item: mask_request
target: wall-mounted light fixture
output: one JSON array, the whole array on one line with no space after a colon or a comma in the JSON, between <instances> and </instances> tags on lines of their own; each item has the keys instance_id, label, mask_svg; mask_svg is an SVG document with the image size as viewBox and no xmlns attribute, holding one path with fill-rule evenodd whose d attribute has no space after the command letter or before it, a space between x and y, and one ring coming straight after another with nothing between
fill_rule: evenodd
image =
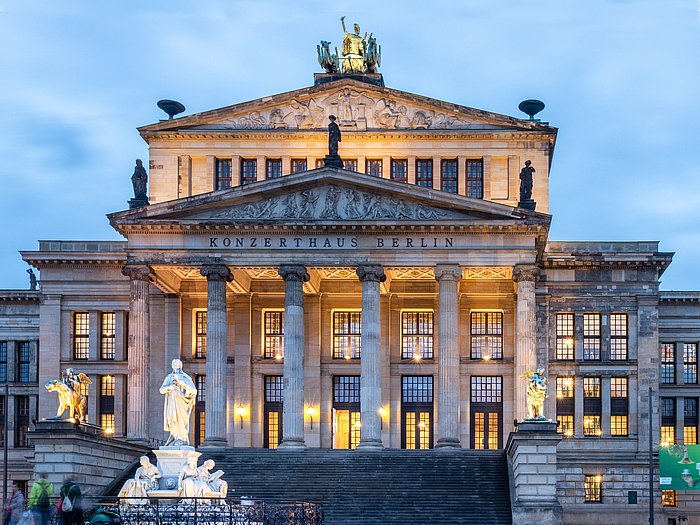
<instances>
[{"instance_id":1,"label":"wall-mounted light fixture","mask_svg":"<svg viewBox=\"0 0 700 525\"><path fill-rule=\"evenodd\" d=\"M316 408L312 406L308 406L306 409L306 413L309 418L310 422L310 429L313 430L313 425L314 419L313 419L316 414Z\"/></svg>"},{"instance_id":2,"label":"wall-mounted light fixture","mask_svg":"<svg viewBox=\"0 0 700 525\"><path fill-rule=\"evenodd\" d=\"M377 411L377 412L380 417L380 430L383 429L383 420L387 414L387 411L385 407L381 406Z\"/></svg>"},{"instance_id":3,"label":"wall-mounted light fixture","mask_svg":"<svg viewBox=\"0 0 700 525\"><path fill-rule=\"evenodd\" d=\"M244 407L240 404L236 409L236 413L239 417L240 425L240 429L243 429L243 419L245 415L246 411Z\"/></svg>"}]
</instances>

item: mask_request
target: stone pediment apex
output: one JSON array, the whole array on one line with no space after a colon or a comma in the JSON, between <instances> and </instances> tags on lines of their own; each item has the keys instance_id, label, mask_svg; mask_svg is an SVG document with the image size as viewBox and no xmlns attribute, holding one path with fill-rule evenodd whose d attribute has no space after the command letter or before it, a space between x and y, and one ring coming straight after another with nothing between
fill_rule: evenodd
<instances>
[{"instance_id":1,"label":"stone pediment apex","mask_svg":"<svg viewBox=\"0 0 700 525\"><path fill-rule=\"evenodd\" d=\"M310 224L329 226L336 224L347 227L351 222L360 225L409 225L430 226L440 224L450 226L487 224L543 226L548 229L550 215L527 211L500 204L415 186L336 168L323 168L253 184L152 205L109 215L111 223L119 230L120 226L156 224L186 225L190 228L230 224L264 224L284 226Z\"/></svg>"},{"instance_id":2,"label":"stone pediment apex","mask_svg":"<svg viewBox=\"0 0 700 525\"><path fill-rule=\"evenodd\" d=\"M158 123L138 128L143 137L147 137L161 133L187 132L264 131L310 131L327 129L328 115L335 115L342 130L353 131L417 130L422 131L466 130L475 131L529 131L556 133L556 129L545 124L471 108L397 90L373 85L350 79L342 79L309 88L302 89Z\"/></svg>"}]
</instances>

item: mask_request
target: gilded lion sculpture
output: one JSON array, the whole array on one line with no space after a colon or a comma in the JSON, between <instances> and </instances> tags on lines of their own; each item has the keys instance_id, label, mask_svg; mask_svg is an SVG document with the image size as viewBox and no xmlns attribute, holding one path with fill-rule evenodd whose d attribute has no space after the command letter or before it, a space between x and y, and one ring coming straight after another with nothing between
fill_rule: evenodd
<instances>
[{"instance_id":1,"label":"gilded lion sculpture","mask_svg":"<svg viewBox=\"0 0 700 525\"><path fill-rule=\"evenodd\" d=\"M547 380L544 376L544 369L539 368L535 371L529 371L520 376L528 379L527 394L527 404L528 420L544 420L544 401L547 397Z\"/></svg>"},{"instance_id":2,"label":"gilded lion sculpture","mask_svg":"<svg viewBox=\"0 0 700 525\"><path fill-rule=\"evenodd\" d=\"M69 417L81 422L87 422L87 398L78 392L71 389L68 385L61 381L55 379L48 382L44 387L50 392L57 392L59 404L56 417L60 419L68 408L69 410ZM85 376L88 382L87 376Z\"/></svg>"}]
</instances>

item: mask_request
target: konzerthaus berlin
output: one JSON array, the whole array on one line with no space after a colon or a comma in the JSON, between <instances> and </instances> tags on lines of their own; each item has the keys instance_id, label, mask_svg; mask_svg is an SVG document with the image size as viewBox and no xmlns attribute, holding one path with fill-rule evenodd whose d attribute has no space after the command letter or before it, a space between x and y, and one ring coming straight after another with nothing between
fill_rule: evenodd
<instances>
[{"instance_id":1,"label":"konzerthaus berlin","mask_svg":"<svg viewBox=\"0 0 700 525\"><path fill-rule=\"evenodd\" d=\"M191 428L193 444L204 447L437 448L504 449L515 422L526 418L526 372L544 367L550 386L544 414L558 421L556 496L565 513L607 513L612 521L628 511L644 513L648 500L648 446L662 441L696 443L698 426L697 348L700 337L700 295L696 292L662 292L658 283L673 254L658 251L658 242L561 242L549 240L549 181L557 130L546 123L500 115L384 87L381 75L318 75L314 86L141 127L139 132L148 145L149 202L108 216L123 242L41 241L37 250L21 252L24 260L40 271L41 291L3 291L0 303L0 365L10 377L10 400L2 399L10 427L11 478L20 484L29 477L24 449L33 420L55 416L56 398L42 386L67 368L89 375L89 420L117 438L151 444L165 439L159 387L173 358L180 358L200 389ZM337 115L343 168L327 167L329 115ZM694 516L691 498L687 494L664 493L665 516ZM531 160L535 210L520 206L520 171Z\"/></svg>"}]
</instances>

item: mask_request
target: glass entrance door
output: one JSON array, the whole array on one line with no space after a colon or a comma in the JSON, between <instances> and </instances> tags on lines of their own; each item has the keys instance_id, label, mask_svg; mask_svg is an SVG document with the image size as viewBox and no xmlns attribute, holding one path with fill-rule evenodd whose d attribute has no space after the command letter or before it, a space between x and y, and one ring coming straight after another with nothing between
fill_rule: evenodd
<instances>
[{"instance_id":1,"label":"glass entrance door","mask_svg":"<svg viewBox=\"0 0 700 525\"><path fill-rule=\"evenodd\" d=\"M282 412L283 408L282 400L283 380L281 376L265 376L264 428L263 447L275 449L281 443L283 434L282 432L283 428Z\"/></svg>"},{"instance_id":2,"label":"glass entrance door","mask_svg":"<svg viewBox=\"0 0 700 525\"><path fill-rule=\"evenodd\" d=\"M502 448L502 420L503 416L502 401L502 376L471 376L471 412L470 416L471 430L471 448L476 449L485 449L489 450Z\"/></svg>"},{"instance_id":3,"label":"glass entrance door","mask_svg":"<svg viewBox=\"0 0 700 525\"><path fill-rule=\"evenodd\" d=\"M361 429L360 406L360 376L334 376L333 419L333 448L340 449L355 449L359 443Z\"/></svg>"},{"instance_id":4,"label":"glass entrance door","mask_svg":"<svg viewBox=\"0 0 700 525\"><path fill-rule=\"evenodd\" d=\"M428 449L433 447L433 376L403 376L402 381L402 449Z\"/></svg>"}]
</instances>

